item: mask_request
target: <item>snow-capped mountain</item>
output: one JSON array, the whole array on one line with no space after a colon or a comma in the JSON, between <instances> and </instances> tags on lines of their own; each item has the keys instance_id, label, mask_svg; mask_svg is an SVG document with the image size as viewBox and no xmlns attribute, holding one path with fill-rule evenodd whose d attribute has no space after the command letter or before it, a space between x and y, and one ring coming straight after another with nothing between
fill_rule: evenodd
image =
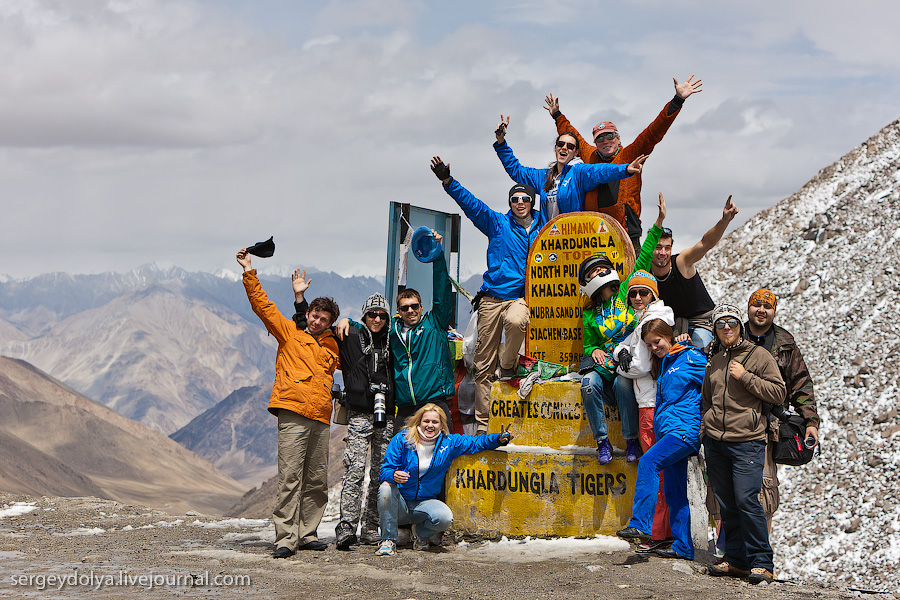
<instances>
[{"instance_id":1,"label":"snow-capped mountain","mask_svg":"<svg viewBox=\"0 0 900 600\"><path fill-rule=\"evenodd\" d=\"M900 380L900 127L900 121L895 121L814 177L800 191L755 216L720 242L698 266L714 299L745 306L750 293L760 287L769 287L779 298L775 321L793 333L812 373L822 423L822 454L807 466L780 468L782 503L774 522L775 567L786 576L837 581L859 586L896 590L900 585L900 470L900 420L897 409Z\"/></svg>"}]
</instances>

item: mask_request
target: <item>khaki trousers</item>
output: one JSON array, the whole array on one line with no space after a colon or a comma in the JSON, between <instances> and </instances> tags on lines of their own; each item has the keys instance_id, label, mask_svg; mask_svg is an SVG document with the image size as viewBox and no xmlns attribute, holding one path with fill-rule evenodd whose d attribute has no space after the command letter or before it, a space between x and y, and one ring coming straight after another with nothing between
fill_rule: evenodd
<instances>
[{"instance_id":1,"label":"khaki trousers","mask_svg":"<svg viewBox=\"0 0 900 600\"><path fill-rule=\"evenodd\" d=\"M291 411L280 409L278 415L278 490L273 517L275 529L275 546L295 550L299 546L317 539L316 530L322 518L327 501L327 477L329 434L329 424L309 419Z\"/></svg>"},{"instance_id":2,"label":"khaki trousers","mask_svg":"<svg viewBox=\"0 0 900 600\"><path fill-rule=\"evenodd\" d=\"M475 416L478 430L487 431L490 406L490 390L498 364L505 369L517 367L519 350L524 340L530 318L528 306L523 299L503 300L485 294L481 299L478 310L477 339L473 360L475 371L474 377L476 392ZM505 343L502 356L499 355L501 336L505 332Z\"/></svg>"}]
</instances>

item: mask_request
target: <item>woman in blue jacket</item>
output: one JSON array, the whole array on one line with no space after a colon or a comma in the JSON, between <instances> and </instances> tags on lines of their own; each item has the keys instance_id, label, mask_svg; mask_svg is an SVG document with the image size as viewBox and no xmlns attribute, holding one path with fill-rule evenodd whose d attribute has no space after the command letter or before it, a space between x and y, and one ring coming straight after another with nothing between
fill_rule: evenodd
<instances>
[{"instance_id":1,"label":"woman in blue jacket","mask_svg":"<svg viewBox=\"0 0 900 600\"><path fill-rule=\"evenodd\" d=\"M598 187L600 184L623 179L641 171L646 155L637 156L631 164L585 164L577 156L577 141L574 136L566 133L559 134L555 141L555 159L549 168L542 169L525 167L521 165L505 141L505 135L510 119L501 115L501 121L495 131L496 141L494 147L502 164L511 178L518 183L528 185L540 191L541 203L540 211L548 222L560 214L584 210L584 197L585 193Z\"/></svg>"},{"instance_id":2,"label":"woman in blue jacket","mask_svg":"<svg viewBox=\"0 0 900 600\"><path fill-rule=\"evenodd\" d=\"M690 529L690 509L687 497L687 470L688 458L699 450L699 435L701 411L701 391L707 360L703 352L692 346L684 346L675 342L673 329L661 319L655 319L644 325L642 338L652 353L652 370L657 382L657 392L654 426L657 442L640 459L634 497L632 517L627 528L616 532L621 537L649 541L659 484L659 473L663 472L663 483L666 503L670 510L670 520L674 541L670 548L658 549L653 552L662 557L693 560L694 552Z\"/></svg>"},{"instance_id":3,"label":"woman in blue jacket","mask_svg":"<svg viewBox=\"0 0 900 600\"><path fill-rule=\"evenodd\" d=\"M445 413L436 405L428 402L406 421L406 427L391 439L382 464L378 503L382 542L375 555L394 555L399 525L413 524L413 547L417 550L425 550L436 535L452 526L453 516L449 507L437 498L441 491L446 474L453 460L459 456L494 449L509 442L513 438L510 433L501 429L501 433L475 436L449 434Z\"/></svg>"}]
</instances>

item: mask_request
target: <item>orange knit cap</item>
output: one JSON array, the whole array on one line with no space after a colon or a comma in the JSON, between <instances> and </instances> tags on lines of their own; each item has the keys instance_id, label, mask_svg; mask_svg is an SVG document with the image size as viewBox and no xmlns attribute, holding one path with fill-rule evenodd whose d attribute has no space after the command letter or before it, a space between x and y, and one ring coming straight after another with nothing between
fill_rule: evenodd
<instances>
[{"instance_id":1,"label":"orange knit cap","mask_svg":"<svg viewBox=\"0 0 900 600\"><path fill-rule=\"evenodd\" d=\"M642 287L650 289L654 296L654 299L659 299L658 287L656 278L649 272L642 270L637 270L627 280L629 292L633 288Z\"/></svg>"},{"instance_id":2,"label":"orange knit cap","mask_svg":"<svg viewBox=\"0 0 900 600\"><path fill-rule=\"evenodd\" d=\"M774 310L777 306L777 298L773 292L765 288L761 288L752 293L748 301L748 305L761 304L765 304L767 303L771 305Z\"/></svg>"}]
</instances>

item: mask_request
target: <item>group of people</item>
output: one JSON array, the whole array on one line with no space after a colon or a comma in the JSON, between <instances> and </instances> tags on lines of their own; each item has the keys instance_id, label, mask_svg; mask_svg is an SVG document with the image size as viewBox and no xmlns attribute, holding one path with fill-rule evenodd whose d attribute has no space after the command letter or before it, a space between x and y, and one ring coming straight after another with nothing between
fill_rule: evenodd
<instances>
[{"instance_id":1,"label":"group of people","mask_svg":"<svg viewBox=\"0 0 900 600\"><path fill-rule=\"evenodd\" d=\"M384 295L372 294L362 306L362 322L339 318L339 307L329 298L303 299L310 282L298 269L293 276L296 315L286 319L263 292L246 248L237 254L250 304L277 341L276 378L268 410L278 417L278 496L273 517L276 529L275 558L326 548L315 534L326 503L327 438L334 370L342 369L345 386L341 402L349 409L340 520L336 528L336 547L347 550L360 543L378 545L377 555L394 554L400 525L411 524L413 548L424 549L452 524L452 512L441 499L444 478L454 457L500 447L512 438L508 430L488 435L490 387L494 381L513 379L529 321L525 284L528 250L543 226L560 214L585 210L602 212L622 223L638 255L633 270L623 281L606 255L595 255L582 262L577 279L588 303L583 312L584 340L581 393L600 464L610 464L616 451L608 439L605 406L616 407L622 421L625 461L639 463L632 518L619 535L639 542L638 550L672 558L693 559L687 488L687 462L702 446L723 532L725 559L710 568L711 574L746 577L753 583L772 580L774 567L768 533L778 502L776 469L768 448L774 438L768 407L790 401L807 422L807 436L818 443L818 420L810 376L791 334L774 324L776 297L764 288L750 296L746 324L736 306L714 304L695 265L721 238L738 211L729 196L720 219L694 246L672 256L673 232L663 226L667 204L660 193L657 218L641 245L641 171L648 154L661 141L689 96L703 89L693 75L683 82L674 79L675 95L633 143L623 147L615 124L602 120L593 129L594 146L584 140L559 110L559 100L550 93L544 105L557 125L553 161L547 169L521 166L506 141L510 118L504 115L495 129L494 150L512 180L506 212L494 210L459 183L438 155L429 165L447 193L488 240L487 269L474 303L478 315L474 363L476 436L450 434L450 399L454 394L454 379L447 347L447 331L453 320L450 279L442 252L433 263L433 305L427 313L417 290L400 290L393 318ZM368 490L362 490L367 459L370 464Z\"/></svg>"}]
</instances>

